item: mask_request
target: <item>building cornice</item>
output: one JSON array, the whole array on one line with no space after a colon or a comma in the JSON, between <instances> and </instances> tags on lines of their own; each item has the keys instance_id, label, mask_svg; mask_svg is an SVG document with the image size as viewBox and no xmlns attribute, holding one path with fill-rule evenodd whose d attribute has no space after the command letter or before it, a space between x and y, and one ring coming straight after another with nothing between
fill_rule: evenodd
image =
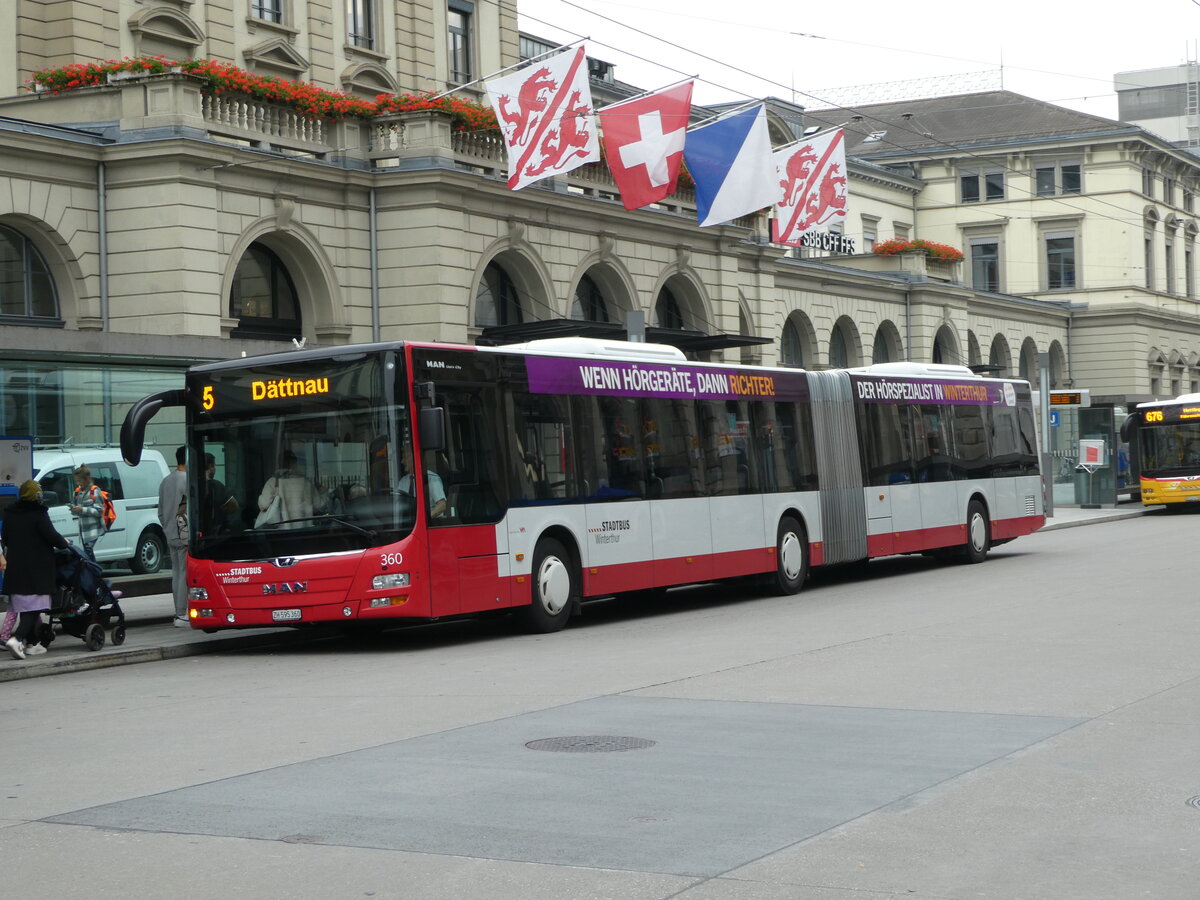
<instances>
[{"instance_id":1,"label":"building cornice","mask_svg":"<svg viewBox=\"0 0 1200 900\"><path fill-rule=\"evenodd\" d=\"M1122 128L1035 137L1023 136L1010 139L952 143L871 153L853 152L848 154L852 159L881 164L888 162L927 161L967 153L971 155L985 155L992 151L1007 154L1025 149L1042 149L1048 146L1063 147L1130 140L1147 145L1147 148L1171 158L1176 162L1194 168L1200 166L1200 158L1179 149L1163 139L1135 126L1127 126Z\"/></svg>"}]
</instances>

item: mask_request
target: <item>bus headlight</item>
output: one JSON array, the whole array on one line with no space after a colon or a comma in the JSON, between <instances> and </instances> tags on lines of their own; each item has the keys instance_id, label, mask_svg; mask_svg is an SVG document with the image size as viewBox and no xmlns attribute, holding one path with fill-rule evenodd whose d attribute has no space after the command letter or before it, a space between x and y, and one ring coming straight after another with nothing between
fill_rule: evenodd
<instances>
[{"instance_id":1,"label":"bus headlight","mask_svg":"<svg viewBox=\"0 0 1200 900\"><path fill-rule=\"evenodd\" d=\"M388 573L390 574L375 575L372 581L372 590L385 590L402 587L408 587L410 583L410 578L408 573Z\"/></svg>"},{"instance_id":2,"label":"bus headlight","mask_svg":"<svg viewBox=\"0 0 1200 900\"><path fill-rule=\"evenodd\" d=\"M208 599L208 593L206 588L202 587L193 587L188 589L187 596L188 601L204 601Z\"/></svg>"}]
</instances>

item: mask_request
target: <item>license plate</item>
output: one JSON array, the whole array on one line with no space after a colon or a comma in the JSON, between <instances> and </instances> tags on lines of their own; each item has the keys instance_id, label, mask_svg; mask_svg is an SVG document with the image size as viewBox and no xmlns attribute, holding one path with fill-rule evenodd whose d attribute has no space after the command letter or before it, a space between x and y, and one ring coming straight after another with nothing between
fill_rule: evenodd
<instances>
[{"instance_id":1,"label":"license plate","mask_svg":"<svg viewBox=\"0 0 1200 900\"><path fill-rule=\"evenodd\" d=\"M297 608L293 609L281 609L272 611L272 620L277 622L301 620L301 610Z\"/></svg>"}]
</instances>

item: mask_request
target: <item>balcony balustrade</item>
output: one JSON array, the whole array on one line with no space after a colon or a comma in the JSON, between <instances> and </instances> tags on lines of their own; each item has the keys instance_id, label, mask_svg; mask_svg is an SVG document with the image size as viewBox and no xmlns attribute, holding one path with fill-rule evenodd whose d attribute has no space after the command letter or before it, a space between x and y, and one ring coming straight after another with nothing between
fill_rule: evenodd
<instances>
[{"instance_id":1,"label":"balcony balustrade","mask_svg":"<svg viewBox=\"0 0 1200 900\"><path fill-rule=\"evenodd\" d=\"M0 102L0 114L52 124L118 120L120 133L130 136L153 129L161 135L163 126L206 135L209 139L252 149L325 158L334 155L378 171L438 168L468 172L490 180L505 181L508 176L507 150L501 135L495 131L455 131L453 117L441 110L412 110L370 119L325 120L308 118L286 105L243 95L209 93L202 78L181 71L157 74L121 73L110 77L109 83L55 94L44 91ZM621 198L608 167L599 162L536 184L540 188L619 204ZM650 210L694 219L696 212L695 192L684 186ZM732 223L761 232L761 217L746 216Z\"/></svg>"}]
</instances>

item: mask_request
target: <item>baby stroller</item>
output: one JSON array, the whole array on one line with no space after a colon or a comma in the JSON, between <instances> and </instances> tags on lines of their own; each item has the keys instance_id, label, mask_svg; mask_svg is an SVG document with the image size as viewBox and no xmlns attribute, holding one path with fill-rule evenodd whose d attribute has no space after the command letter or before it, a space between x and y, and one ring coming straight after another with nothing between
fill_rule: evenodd
<instances>
[{"instance_id":1,"label":"baby stroller","mask_svg":"<svg viewBox=\"0 0 1200 900\"><path fill-rule=\"evenodd\" d=\"M51 598L50 623L40 625L36 632L37 642L49 647L55 636L53 625L57 622L62 632L82 639L90 651L100 650L105 645L105 630L111 627L111 642L119 647L125 640L125 616L119 605L120 592L113 592L110 585L103 577L100 566L87 557L80 548L70 545L67 549L56 551L58 589Z\"/></svg>"}]
</instances>

